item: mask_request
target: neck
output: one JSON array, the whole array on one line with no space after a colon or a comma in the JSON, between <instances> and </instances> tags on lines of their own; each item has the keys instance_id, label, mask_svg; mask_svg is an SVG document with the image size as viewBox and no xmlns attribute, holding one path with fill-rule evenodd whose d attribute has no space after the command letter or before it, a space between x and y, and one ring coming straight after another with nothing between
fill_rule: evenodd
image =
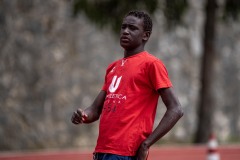
<instances>
[{"instance_id":1,"label":"neck","mask_svg":"<svg viewBox=\"0 0 240 160\"><path fill-rule=\"evenodd\" d=\"M126 50L125 48L124 54L124 58L126 58L133 55L137 54L144 51L144 47L141 47L136 49L130 50Z\"/></svg>"}]
</instances>

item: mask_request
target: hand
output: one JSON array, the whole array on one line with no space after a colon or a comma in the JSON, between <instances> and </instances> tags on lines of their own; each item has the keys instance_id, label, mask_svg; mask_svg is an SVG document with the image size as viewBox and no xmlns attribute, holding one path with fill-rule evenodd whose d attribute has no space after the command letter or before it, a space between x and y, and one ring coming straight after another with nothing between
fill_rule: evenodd
<instances>
[{"instance_id":1,"label":"hand","mask_svg":"<svg viewBox=\"0 0 240 160\"><path fill-rule=\"evenodd\" d=\"M78 110L74 112L71 119L72 123L77 124L81 124L85 122L87 117L89 116L83 111L83 110L79 108L80 109L76 109Z\"/></svg>"},{"instance_id":2,"label":"hand","mask_svg":"<svg viewBox=\"0 0 240 160\"><path fill-rule=\"evenodd\" d=\"M149 149L144 142L140 145L140 146L137 153L137 160L147 160L148 155L149 153Z\"/></svg>"}]
</instances>

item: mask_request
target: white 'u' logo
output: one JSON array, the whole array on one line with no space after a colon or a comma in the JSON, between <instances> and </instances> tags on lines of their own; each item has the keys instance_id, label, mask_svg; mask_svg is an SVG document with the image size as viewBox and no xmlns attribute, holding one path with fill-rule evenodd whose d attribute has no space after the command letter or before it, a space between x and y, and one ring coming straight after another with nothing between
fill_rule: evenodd
<instances>
[{"instance_id":1,"label":"white 'u' logo","mask_svg":"<svg viewBox=\"0 0 240 160\"><path fill-rule=\"evenodd\" d=\"M118 76L114 76L111 83L109 87L109 91L112 93L116 91L120 83L122 76L118 78L116 77ZM117 78L117 83L116 81ZM115 84L115 82L116 82L116 83Z\"/></svg>"}]
</instances>

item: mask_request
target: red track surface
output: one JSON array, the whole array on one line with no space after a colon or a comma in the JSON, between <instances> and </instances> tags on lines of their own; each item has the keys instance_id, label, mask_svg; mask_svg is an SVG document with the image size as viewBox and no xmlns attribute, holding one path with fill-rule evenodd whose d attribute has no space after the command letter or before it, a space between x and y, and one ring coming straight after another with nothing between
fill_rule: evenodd
<instances>
[{"instance_id":1,"label":"red track surface","mask_svg":"<svg viewBox=\"0 0 240 160\"><path fill-rule=\"evenodd\" d=\"M156 148L156 147L151 149L150 152L148 160L206 160L207 155L207 151L206 147L202 146L180 146L176 147L160 147ZM49 151L45 152L19 153L14 153L10 152L4 153L0 153L0 160L92 160L92 153L90 152L84 152L77 150L74 150L70 151ZM240 160L240 146L223 146L219 147L218 152L220 155L220 159L223 160Z\"/></svg>"}]
</instances>

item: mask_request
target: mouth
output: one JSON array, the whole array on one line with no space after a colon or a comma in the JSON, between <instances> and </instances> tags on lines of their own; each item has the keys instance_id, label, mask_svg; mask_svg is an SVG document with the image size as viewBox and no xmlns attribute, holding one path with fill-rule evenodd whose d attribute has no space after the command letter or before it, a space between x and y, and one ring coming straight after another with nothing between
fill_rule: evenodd
<instances>
[{"instance_id":1,"label":"mouth","mask_svg":"<svg viewBox=\"0 0 240 160\"><path fill-rule=\"evenodd\" d=\"M131 40L127 37L122 37L120 38L121 42L125 43L123 42L129 42Z\"/></svg>"}]
</instances>

